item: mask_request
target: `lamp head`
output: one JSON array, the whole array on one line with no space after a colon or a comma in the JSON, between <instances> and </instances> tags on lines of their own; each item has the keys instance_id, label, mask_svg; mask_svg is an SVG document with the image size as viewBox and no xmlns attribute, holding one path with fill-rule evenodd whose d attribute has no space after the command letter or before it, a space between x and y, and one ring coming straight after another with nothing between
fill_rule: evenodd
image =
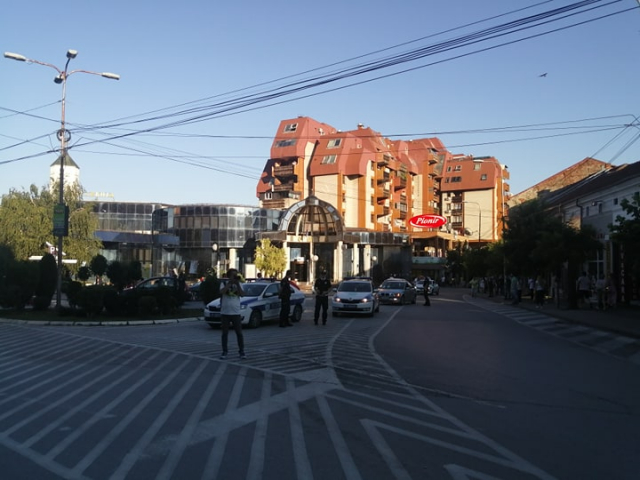
<instances>
[{"instance_id":1,"label":"lamp head","mask_svg":"<svg viewBox=\"0 0 640 480\"><path fill-rule=\"evenodd\" d=\"M54 82L57 84L61 84L63 82L63 78L62 75L59 75L54 78Z\"/></svg>"},{"instance_id":2,"label":"lamp head","mask_svg":"<svg viewBox=\"0 0 640 480\"><path fill-rule=\"evenodd\" d=\"M68 50L66 55L68 59L72 59L76 58L76 57L78 53L76 50Z\"/></svg>"}]
</instances>

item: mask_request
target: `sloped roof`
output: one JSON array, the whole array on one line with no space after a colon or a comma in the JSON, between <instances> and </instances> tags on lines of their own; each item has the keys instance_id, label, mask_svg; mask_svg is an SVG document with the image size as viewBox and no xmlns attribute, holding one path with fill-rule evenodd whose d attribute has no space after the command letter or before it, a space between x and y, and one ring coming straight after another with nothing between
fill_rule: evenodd
<instances>
[{"instance_id":1,"label":"sloped roof","mask_svg":"<svg viewBox=\"0 0 640 480\"><path fill-rule=\"evenodd\" d=\"M79 169L80 168L76 163L70 156L67 152L64 158L64 166L67 167L74 167ZM54 166L60 166L62 155L61 155L57 157L57 159L51 164L52 168Z\"/></svg>"}]
</instances>

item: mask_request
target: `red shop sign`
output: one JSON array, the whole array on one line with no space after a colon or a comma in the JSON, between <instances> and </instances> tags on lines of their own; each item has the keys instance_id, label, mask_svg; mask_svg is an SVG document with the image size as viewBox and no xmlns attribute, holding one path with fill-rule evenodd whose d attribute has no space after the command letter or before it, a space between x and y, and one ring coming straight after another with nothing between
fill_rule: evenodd
<instances>
[{"instance_id":1,"label":"red shop sign","mask_svg":"<svg viewBox=\"0 0 640 480\"><path fill-rule=\"evenodd\" d=\"M413 216L409 221L409 225L420 228L437 228L442 226L446 224L447 222L446 218L440 215L428 214L422 214L424 215Z\"/></svg>"}]
</instances>

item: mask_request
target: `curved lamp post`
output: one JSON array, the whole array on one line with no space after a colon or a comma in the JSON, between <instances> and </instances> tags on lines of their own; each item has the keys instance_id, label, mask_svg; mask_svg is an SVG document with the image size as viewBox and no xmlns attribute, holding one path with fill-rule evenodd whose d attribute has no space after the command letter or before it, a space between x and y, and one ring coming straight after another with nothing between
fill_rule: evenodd
<instances>
[{"instance_id":1,"label":"curved lamp post","mask_svg":"<svg viewBox=\"0 0 640 480\"><path fill-rule=\"evenodd\" d=\"M67 59L63 70L52 64L28 58L20 54L5 52L3 57L18 61L46 66L52 68L57 71L58 75L54 79L55 84L62 84L61 119L61 126L57 133L57 136L60 142L60 167L59 190L59 200L58 204L54 209L54 225L53 232L55 236L58 236L57 255L58 269L56 296L56 308L60 310L61 302L62 270L63 238L68 235L68 210L64 203L64 163L66 155L67 145L71 137L70 132L66 130L65 112L66 100L66 83L69 76L75 73L85 73L99 76L110 79L117 80L121 79L119 75L107 72L102 73L84 70L76 70L68 71L69 62L76 57L78 53L76 50L68 50L66 54Z\"/></svg>"}]
</instances>

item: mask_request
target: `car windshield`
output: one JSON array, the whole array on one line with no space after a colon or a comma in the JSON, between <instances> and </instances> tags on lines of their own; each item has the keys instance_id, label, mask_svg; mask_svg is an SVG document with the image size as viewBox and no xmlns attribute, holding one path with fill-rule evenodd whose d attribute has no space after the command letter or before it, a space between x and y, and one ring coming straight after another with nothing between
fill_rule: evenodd
<instances>
[{"instance_id":1,"label":"car windshield","mask_svg":"<svg viewBox=\"0 0 640 480\"><path fill-rule=\"evenodd\" d=\"M381 287L383 289L387 289L400 290L405 288L405 284L401 282L384 282Z\"/></svg>"},{"instance_id":2,"label":"car windshield","mask_svg":"<svg viewBox=\"0 0 640 480\"><path fill-rule=\"evenodd\" d=\"M372 290L371 284L366 282L344 282L339 286L338 291L345 292L371 292Z\"/></svg>"},{"instance_id":3,"label":"car windshield","mask_svg":"<svg viewBox=\"0 0 640 480\"><path fill-rule=\"evenodd\" d=\"M243 283L242 286L245 296L259 296L264 291L265 287L265 283Z\"/></svg>"}]
</instances>

